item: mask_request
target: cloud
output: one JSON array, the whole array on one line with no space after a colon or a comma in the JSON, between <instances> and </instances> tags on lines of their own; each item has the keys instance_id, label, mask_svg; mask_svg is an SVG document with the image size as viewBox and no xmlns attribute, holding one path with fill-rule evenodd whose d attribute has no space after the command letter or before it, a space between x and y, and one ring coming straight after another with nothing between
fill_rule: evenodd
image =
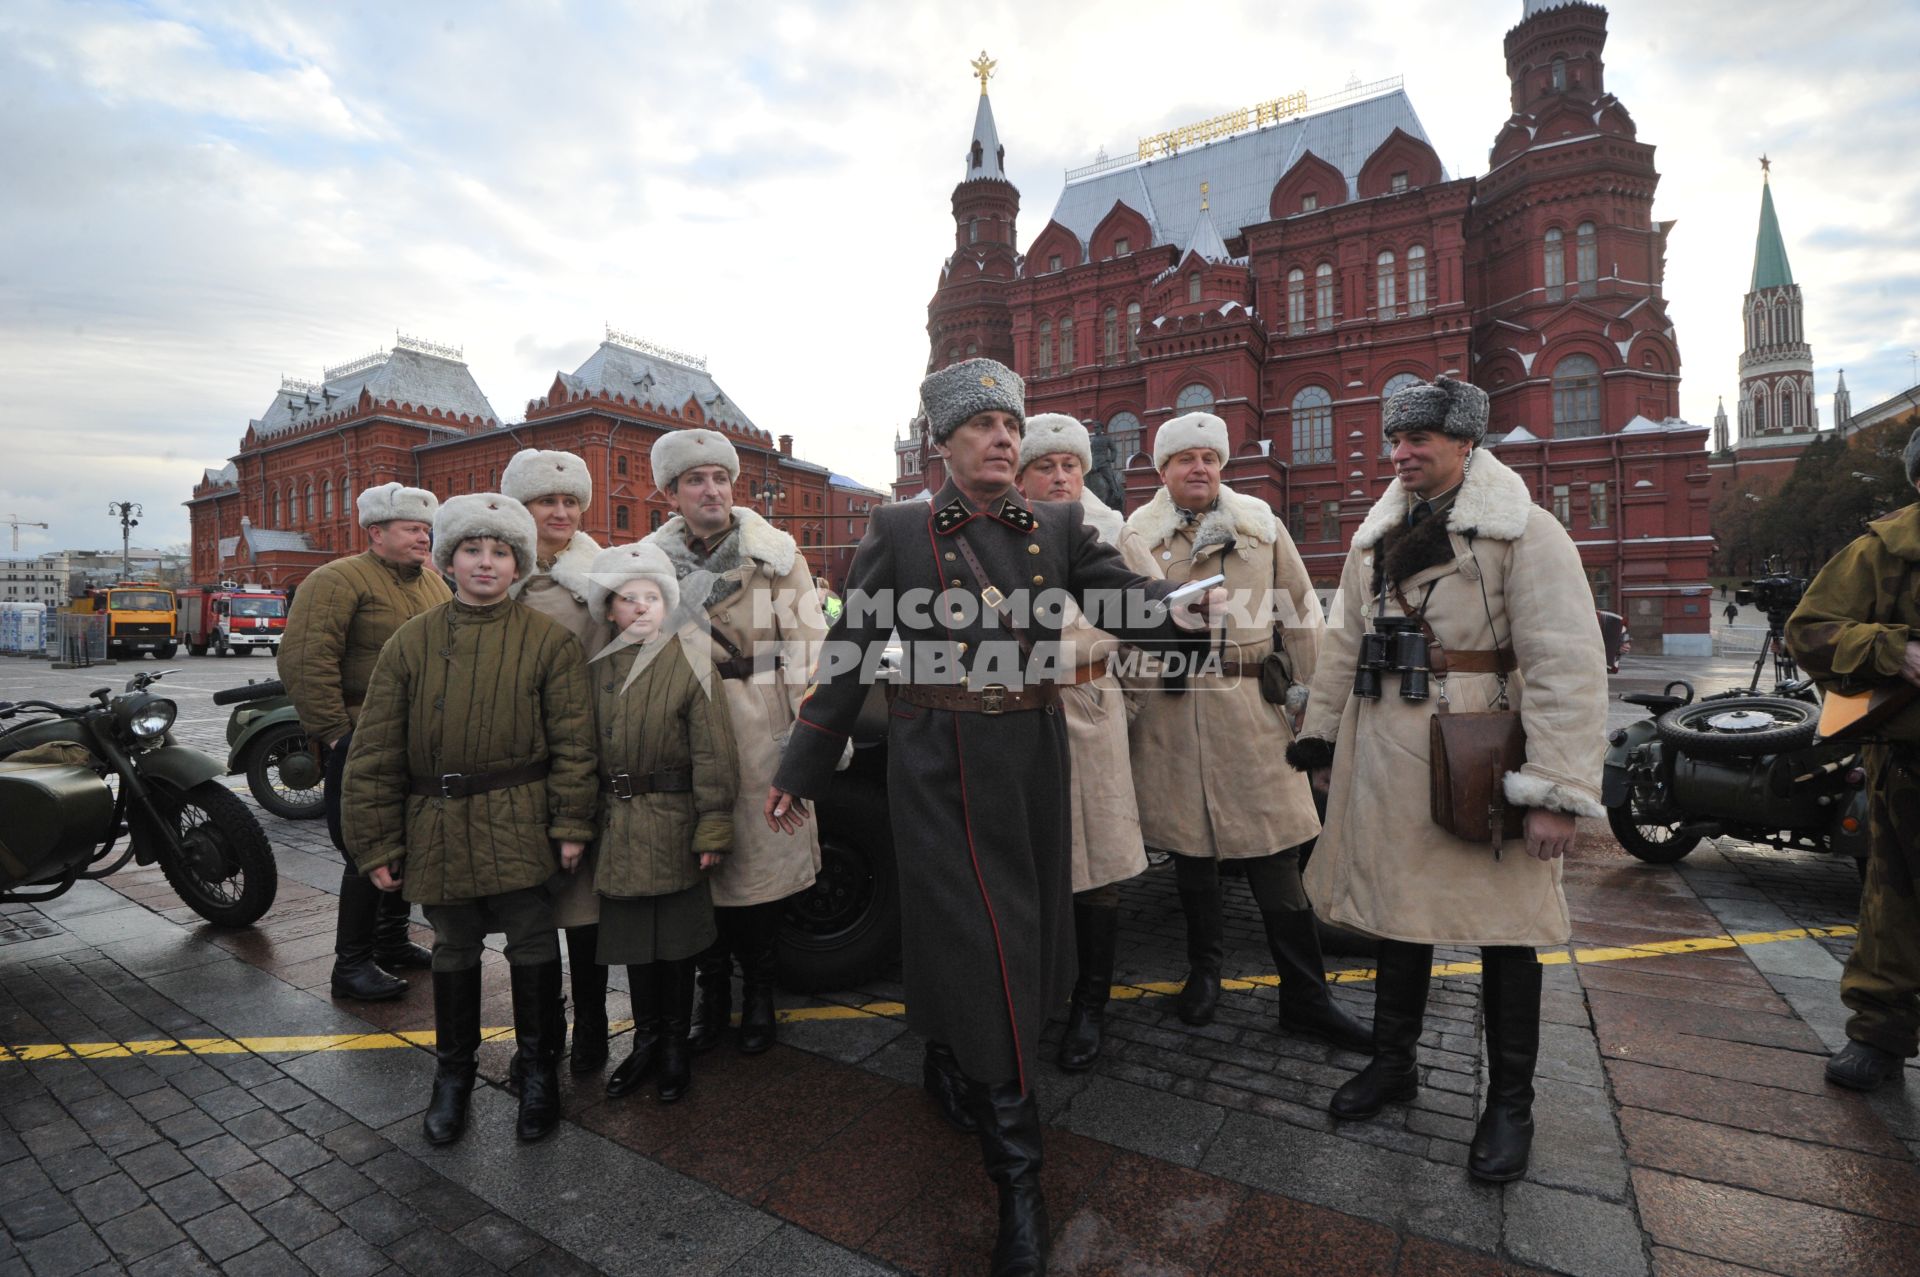
<instances>
[{"instance_id":1,"label":"cloud","mask_svg":"<svg viewBox=\"0 0 1920 1277\"><path fill-rule=\"evenodd\" d=\"M757 422L838 471L876 478L891 473L890 439L910 414L926 354L925 307L952 241L950 206L978 96L967 65L985 39L1000 64L992 100L1030 243L1058 198L1064 170L1162 127L1301 88L1315 93L1404 71L1410 96L1450 171L1477 174L1508 109L1501 36L1520 16L1514 0L1215 5L1202 75L1187 53L1142 59L1142 34L1168 30L1165 4L1122 0L1096 5L679 2L620 6L365 7L168 0L71 6L15 0L0 15L0 216L0 363L3 508L54 523L42 544L105 545L118 538L105 499L143 500L157 541L185 539L184 499L202 467L222 464L279 383L390 342L396 329L460 345L491 402L510 417L593 351L605 322L708 357L717 379ZM1766 150L1826 395L1841 360L1860 404L1904 385L1902 350L1920 346L1914 310L1887 281L1909 273L1920 188L1903 133L1919 106L1900 50L1920 41L1920 17L1907 8L1833 7L1810 24L1803 4L1611 4L1608 84L1629 106L1664 175L1654 215L1675 219L1667 293L1685 360L1684 413L1708 421L1716 394L1732 393L1759 192L1753 157Z\"/></svg>"}]
</instances>

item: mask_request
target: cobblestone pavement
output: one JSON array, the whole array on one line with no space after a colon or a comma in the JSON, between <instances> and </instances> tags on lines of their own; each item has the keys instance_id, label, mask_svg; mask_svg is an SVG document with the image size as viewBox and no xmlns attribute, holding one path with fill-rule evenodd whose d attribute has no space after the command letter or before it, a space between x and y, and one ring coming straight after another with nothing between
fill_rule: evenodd
<instances>
[{"instance_id":1,"label":"cobblestone pavement","mask_svg":"<svg viewBox=\"0 0 1920 1277\"><path fill-rule=\"evenodd\" d=\"M339 861L318 824L265 818L282 872L279 902L255 929L225 934L202 925L152 870L122 873L42 905L0 909L0 1272L525 1273L936 1273L980 1271L990 1239L991 1195L971 1143L947 1132L917 1092L920 1047L891 1009L902 993L890 979L824 999L783 997L782 1046L753 1059L724 1046L697 1061L693 1090L678 1104L603 1099L600 1076L565 1080L568 1121L544 1145L517 1146L502 1078L511 1044L488 1042L472 1131L453 1149L428 1149L417 1133L432 1059L403 1035L432 1027L426 982L395 1003L356 1008L326 998ZM1182 927L1169 870L1155 869L1127 887L1109 1049L1090 1074L1042 1073L1058 1273L1565 1273L1586 1275L1907 1272L1920 1239L1920 1081L1865 1099L1828 1088L1819 1071L1844 1022L1835 987L1858 901L1853 867L1817 856L1707 843L1675 867L1639 865L1594 828L1567 867L1575 944L1548 957L1534 1159L1526 1181L1499 1188L1472 1182L1462 1164L1484 1087L1474 951L1439 952L1417 1099L1370 1123L1334 1126L1324 1105L1361 1058L1277 1033L1271 959L1245 885L1229 883L1228 986L1213 1026L1182 1026L1164 994L1185 972ZM272 671L268 659L172 661L183 740L217 748L225 720L208 693ZM69 699L128 678L131 666L54 673L39 663L0 661L0 700L35 694ZM1752 662L1630 658L1616 691L1688 676L1704 691L1744 680ZM1334 993L1365 1015L1371 997L1364 958L1332 958ZM509 1024L504 971L488 975L487 1024Z\"/></svg>"}]
</instances>

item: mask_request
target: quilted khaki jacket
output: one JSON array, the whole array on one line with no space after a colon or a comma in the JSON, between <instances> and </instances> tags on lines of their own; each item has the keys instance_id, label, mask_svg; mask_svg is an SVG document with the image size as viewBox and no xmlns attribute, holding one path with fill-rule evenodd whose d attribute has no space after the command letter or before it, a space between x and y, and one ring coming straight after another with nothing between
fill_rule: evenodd
<instances>
[{"instance_id":1,"label":"quilted khaki jacket","mask_svg":"<svg viewBox=\"0 0 1920 1277\"><path fill-rule=\"evenodd\" d=\"M380 653L387 640L410 619L450 599L450 591L441 577L430 569L396 566L369 552L334 561L315 570L296 590L276 665L303 725L311 737L331 744L350 731Z\"/></svg>"},{"instance_id":2,"label":"quilted khaki jacket","mask_svg":"<svg viewBox=\"0 0 1920 1277\"><path fill-rule=\"evenodd\" d=\"M364 873L382 865L402 865L405 898L424 905L464 901L540 885L559 869L554 840L591 840L598 794L589 684L579 643L562 625L511 599L481 609L454 600L401 626L380 654L351 744L343 785L342 820L348 850ZM544 780L459 798L411 795L409 779L495 773L545 760L551 769Z\"/></svg>"},{"instance_id":3,"label":"quilted khaki jacket","mask_svg":"<svg viewBox=\"0 0 1920 1277\"><path fill-rule=\"evenodd\" d=\"M595 849L595 887L602 896L625 898L665 895L697 885L703 879L698 863L701 852L730 852L734 841L734 808L739 786L739 766L727 698L710 666L702 679L691 665L679 635L658 643L603 650L591 666L602 775L624 772L637 777L665 770L691 770L691 791L646 793L623 799L603 793Z\"/></svg>"}]
</instances>

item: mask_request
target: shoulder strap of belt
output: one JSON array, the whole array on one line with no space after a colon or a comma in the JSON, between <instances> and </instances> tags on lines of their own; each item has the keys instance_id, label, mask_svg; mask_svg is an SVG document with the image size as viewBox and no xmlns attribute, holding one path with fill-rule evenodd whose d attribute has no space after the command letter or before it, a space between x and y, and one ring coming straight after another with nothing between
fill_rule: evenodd
<instances>
[{"instance_id":1,"label":"shoulder strap of belt","mask_svg":"<svg viewBox=\"0 0 1920 1277\"><path fill-rule=\"evenodd\" d=\"M1017 640L1024 657L1030 657L1034 646L1033 641L1026 629L1017 624L1002 592L992 585L974 550L969 543L964 530L953 534L952 539L957 545L962 558L975 578L983 601L995 612Z\"/></svg>"}]
</instances>

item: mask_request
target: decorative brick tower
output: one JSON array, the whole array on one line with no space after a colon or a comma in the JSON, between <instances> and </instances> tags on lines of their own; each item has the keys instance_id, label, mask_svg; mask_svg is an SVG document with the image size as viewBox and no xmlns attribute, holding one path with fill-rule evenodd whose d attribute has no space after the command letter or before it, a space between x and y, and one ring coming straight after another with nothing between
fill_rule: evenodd
<instances>
[{"instance_id":1,"label":"decorative brick tower","mask_svg":"<svg viewBox=\"0 0 1920 1277\"><path fill-rule=\"evenodd\" d=\"M1808 433L1818 429L1818 414L1814 399L1811 349L1804 332L1801 290L1793 279L1771 194L1768 158L1762 156L1763 190L1750 290L1743 304L1744 348L1739 362L1740 382L1738 405L1739 439L1735 446Z\"/></svg>"}]
</instances>

